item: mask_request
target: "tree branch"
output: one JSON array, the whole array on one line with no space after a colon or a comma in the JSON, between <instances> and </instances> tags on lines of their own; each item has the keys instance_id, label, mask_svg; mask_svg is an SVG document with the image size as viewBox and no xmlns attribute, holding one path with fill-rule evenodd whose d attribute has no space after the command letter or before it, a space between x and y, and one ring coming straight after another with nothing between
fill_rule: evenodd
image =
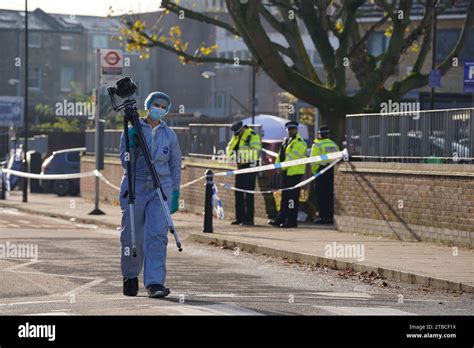
<instances>
[{"instance_id":1,"label":"tree branch","mask_svg":"<svg viewBox=\"0 0 474 348\"><path fill-rule=\"evenodd\" d=\"M355 53L359 50L360 46L364 44L369 38L372 33L378 28L382 25L387 22L387 20L391 17L387 14L384 16L367 30L362 37L356 42L353 45L348 55L349 58L352 58Z\"/></svg>"},{"instance_id":2,"label":"tree branch","mask_svg":"<svg viewBox=\"0 0 474 348\"><path fill-rule=\"evenodd\" d=\"M309 0L302 0L300 3L300 14L315 47L318 52L324 67L326 80L326 84L329 86L335 86L335 65L336 65L334 53L334 49L329 40L328 32L323 28L321 18L318 14L318 12L315 7L316 3Z\"/></svg>"},{"instance_id":3,"label":"tree branch","mask_svg":"<svg viewBox=\"0 0 474 348\"><path fill-rule=\"evenodd\" d=\"M239 0L226 0L228 10L243 38L260 62L264 62L263 68L268 75L282 88L289 91L300 99L322 109L328 109L327 101L332 98L339 97L340 105L344 104L347 98L326 87L311 80L288 66L278 54L276 54L276 49L271 42L261 23L258 11L258 8L261 4L261 0L253 0L243 5Z\"/></svg>"},{"instance_id":4,"label":"tree branch","mask_svg":"<svg viewBox=\"0 0 474 348\"><path fill-rule=\"evenodd\" d=\"M356 107L368 105L373 95L384 86L385 81L393 74L401 56L401 51L404 41L404 37L405 31L410 21L410 15L412 4L412 0L400 0L400 10L403 11L403 19L399 20L398 18L393 21L393 29L391 39L387 51L382 55L383 57L381 63L368 78L366 82L352 99Z\"/></svg>"},{"instance_id":5,"label":"tree branch","mask_svg":"<svg viewBox=\"0 0 474 348\"><path fill-rule=\"evenodd\" d=\"M213 25L225 29L233 34L233 35L240 36L239 31L231 25L227 23L208 16L202 14L183 7L176 4L168 0L161 0L161 6L166 9L176 14L184 13L186 18L188 18Z\"/></svg>"}]
</instances>

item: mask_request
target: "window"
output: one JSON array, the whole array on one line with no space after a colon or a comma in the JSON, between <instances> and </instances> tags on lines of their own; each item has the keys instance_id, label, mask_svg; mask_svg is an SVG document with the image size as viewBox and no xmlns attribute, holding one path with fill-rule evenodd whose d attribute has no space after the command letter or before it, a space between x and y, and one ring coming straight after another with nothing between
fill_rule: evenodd
<instances>
[{"instance_id":1,"label":"window","mask_svg":"<svg viewBox=\"0 0 474 348\"><path fill-rule=\"evenodd\" d=\"M80 159L79 152L69 152L71 153L66 153L66 161L76 163L80 162Z\"/></svg>"},{"instance_id":2,"label":"window","mask_svg":"<svg viewBox=\"0 0 474 348\"><path fill-rule=\"evenodd\" d=\"M61 75L60 90L63 92L71 92L72 90L72 83L74 80L74 69L69 67L62 67L61 70Z\"/></svg>"},{"instance_id":3,"label":"window","mask_svg":"<svg viewBox=\"0 0 474 348\"><path fill-rule=\"evenodd\" d=\"M375 57L379 56L381 54L385 53L388 47L389 41L389 37L385 36L383 32L375 32L370 35L370 36L368 40L368 48L369 54Z\"/></svg>"},{"instance_id":4,"label":"window","mask_svg":"<svg viewBox=\"0 0 474 348\"><path fill-rule=\"evenodd\" d=\"M28 87L31 89L40 89L41 87L41 68L37 66L30 66L28 69Z\"/></svg>"},{"instance_id":5,"label":"window","mask_svg":"<svg viewBox=\"0 0 474 348\"><path fill-rule=\"evenodd\" d=\"M225 105L225 93L223 92L216 92L214 96L214 107L217 109L224 109Z\"/></svg>"},{"instance_id":6,"label":"window","mask_svg":"<svg viewBox=\"0 0 474 348\"><path fill-rule=\"evenodd\" d=\"M98 49L96 48L102 49L106 48L105 49L109 47L109 39L107 35L94 35L93 38L93 48Z\"/></svg>"},{"instance_id":7,"label":"window","mask_svg":"<svg viewBox=\"0 0 474 348\"><path fill-rule=\"evenodd\" d=\"M460 33L460 29L441 29L437 31L436 46L436 62L439 63L448 56L451 51L455 46L459 38ZM459 55L460 60L463 61L468 60L474 57L474 30L471 30L469 37Z\"/></svg>"},{"instance_id":8,"label":"window","mask_svg":"<svg viewBox=\"0 0 474 348\"><path fill-rule=\"evenodd\" d=\"M28 33L28 47L35 48L40 48L41 46L41 35L38 33Z\"/></svg>"},{"instance_id":9,"label":"window","mask_svg":"<svg viewBox=\"0 0 474 348\"><path fill-rule=\"evenodd\" d=\"M72 36L66 35L62 35L61 38L61 49L64 50L72 50L74 47L74 37Z\"/></svg>"}]
</instances>

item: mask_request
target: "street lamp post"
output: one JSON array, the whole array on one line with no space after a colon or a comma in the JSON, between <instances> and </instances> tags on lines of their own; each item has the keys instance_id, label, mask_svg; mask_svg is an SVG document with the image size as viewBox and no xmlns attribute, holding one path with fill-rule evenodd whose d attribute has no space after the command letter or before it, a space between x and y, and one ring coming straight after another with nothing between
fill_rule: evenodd
<instances>
[{"instance_id":1,"label":"street lamp post","mask_svg":"<svg viewBox=\"0 0 474 348\"><path fill-rule=\"evenodd\" d=\"M25 73L24 96L24 133L23 166L23 170L25 173L28 172L27 156L28 146L28 77L28 15L28 7L27 0L25 0L25 60L24 65ZM26 203L28 200L28 180L25 176L23 179L23 187L22 189L23 197L22 201Z\"/></svg>"},{"instance_id":2,"label":"street lamp post","mask_svg":"<svg viewBox=\"0 0 474 348\"><path fill-rule=\"evenodd\" d=\"M255 64L252 65L252 110L251 108L252 114L252 124L255 124L255 116L256 110L255 112L256 106L256 80L257 66L255 61Z\"/></svg>"},{"instance_id":3,"label":"street lamp post","mask_svg":"<svg viewBox=\"0 0 474 348\"><path fill-rule=\"evenodd\" d=\"M216 75L216 73L211 71L205 71L200 75L206 79L211 79L211 115L213 118L214 114L214 96L215 90L214 92L215 86L214 78Z\"/></svg>"},{"instance_id":4,"label":"street lamp post","mask_svg":"<svg viewBox=\"0 0 474 348\"><path fill-rule=\"evenodd\" d=\"M431 71L433 72L435 70L436 66L436 48L437 32L436 34L437 28L437 0L436 2L433 11L432 34L432 67ZM435 87L431 87L430 102L430 109L433 110L434 108L435 91Z\"/></svg>"}]
</instances>

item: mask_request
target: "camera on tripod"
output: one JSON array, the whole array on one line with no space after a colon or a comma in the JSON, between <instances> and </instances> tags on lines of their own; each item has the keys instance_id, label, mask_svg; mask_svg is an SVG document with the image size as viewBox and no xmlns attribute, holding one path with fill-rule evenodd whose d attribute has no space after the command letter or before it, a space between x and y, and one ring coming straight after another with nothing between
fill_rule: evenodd
<instances>
[{"instance_id":1,"label":"camera on tripod","mask_svg":"<svg viewBox=\"0 0 474 348\"><path fill-rule=\"evenodd\" d=\"M126 107L126 106L135 104L137 102L133 99L128 99L135 93L138 88L137 86L130 77L124 77L116 82L116 87L108 87L108 91L114 111L118 111ZM128 98L124 103L117 106L115 99L115 95L116 95L123 99Z\"/></svg>"}]
</instances>

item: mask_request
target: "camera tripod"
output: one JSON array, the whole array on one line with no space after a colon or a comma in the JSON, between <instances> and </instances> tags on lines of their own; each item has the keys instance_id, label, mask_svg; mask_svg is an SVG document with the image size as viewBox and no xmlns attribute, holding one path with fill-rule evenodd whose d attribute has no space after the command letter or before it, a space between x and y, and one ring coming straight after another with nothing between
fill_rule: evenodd
<instances>
[{"instance_id":1,"label":"camera tripod","mask_svg":"<svg viewBox=\"0 0 474 348\"><path fill-rule=\"evenodd\" d=\"M148 170L152 178L154 188L158 195L167 223L169 232L173 234L179 252L181 252L182 248L180 240L171 217L170 211L166 202L167 198L164 192L152 160L146 140L144 136L143 131L139 122L139 116L136 109L137 108L132 105L135 104L135 100L127 99L123 104L117 107L114 100L112 102L115 112L123 109L125 114L124 117L123 129L125 140L125 148L127 155L126 161L127 165L128 193L128 201L130 214L132 241L132 251L133 257L136 257L136 235L134 211L135 196L130 151L130 139L128 131L129 122L136 130L137 141L136 146L142 150Z\"/></svg>"}]
</instances>

